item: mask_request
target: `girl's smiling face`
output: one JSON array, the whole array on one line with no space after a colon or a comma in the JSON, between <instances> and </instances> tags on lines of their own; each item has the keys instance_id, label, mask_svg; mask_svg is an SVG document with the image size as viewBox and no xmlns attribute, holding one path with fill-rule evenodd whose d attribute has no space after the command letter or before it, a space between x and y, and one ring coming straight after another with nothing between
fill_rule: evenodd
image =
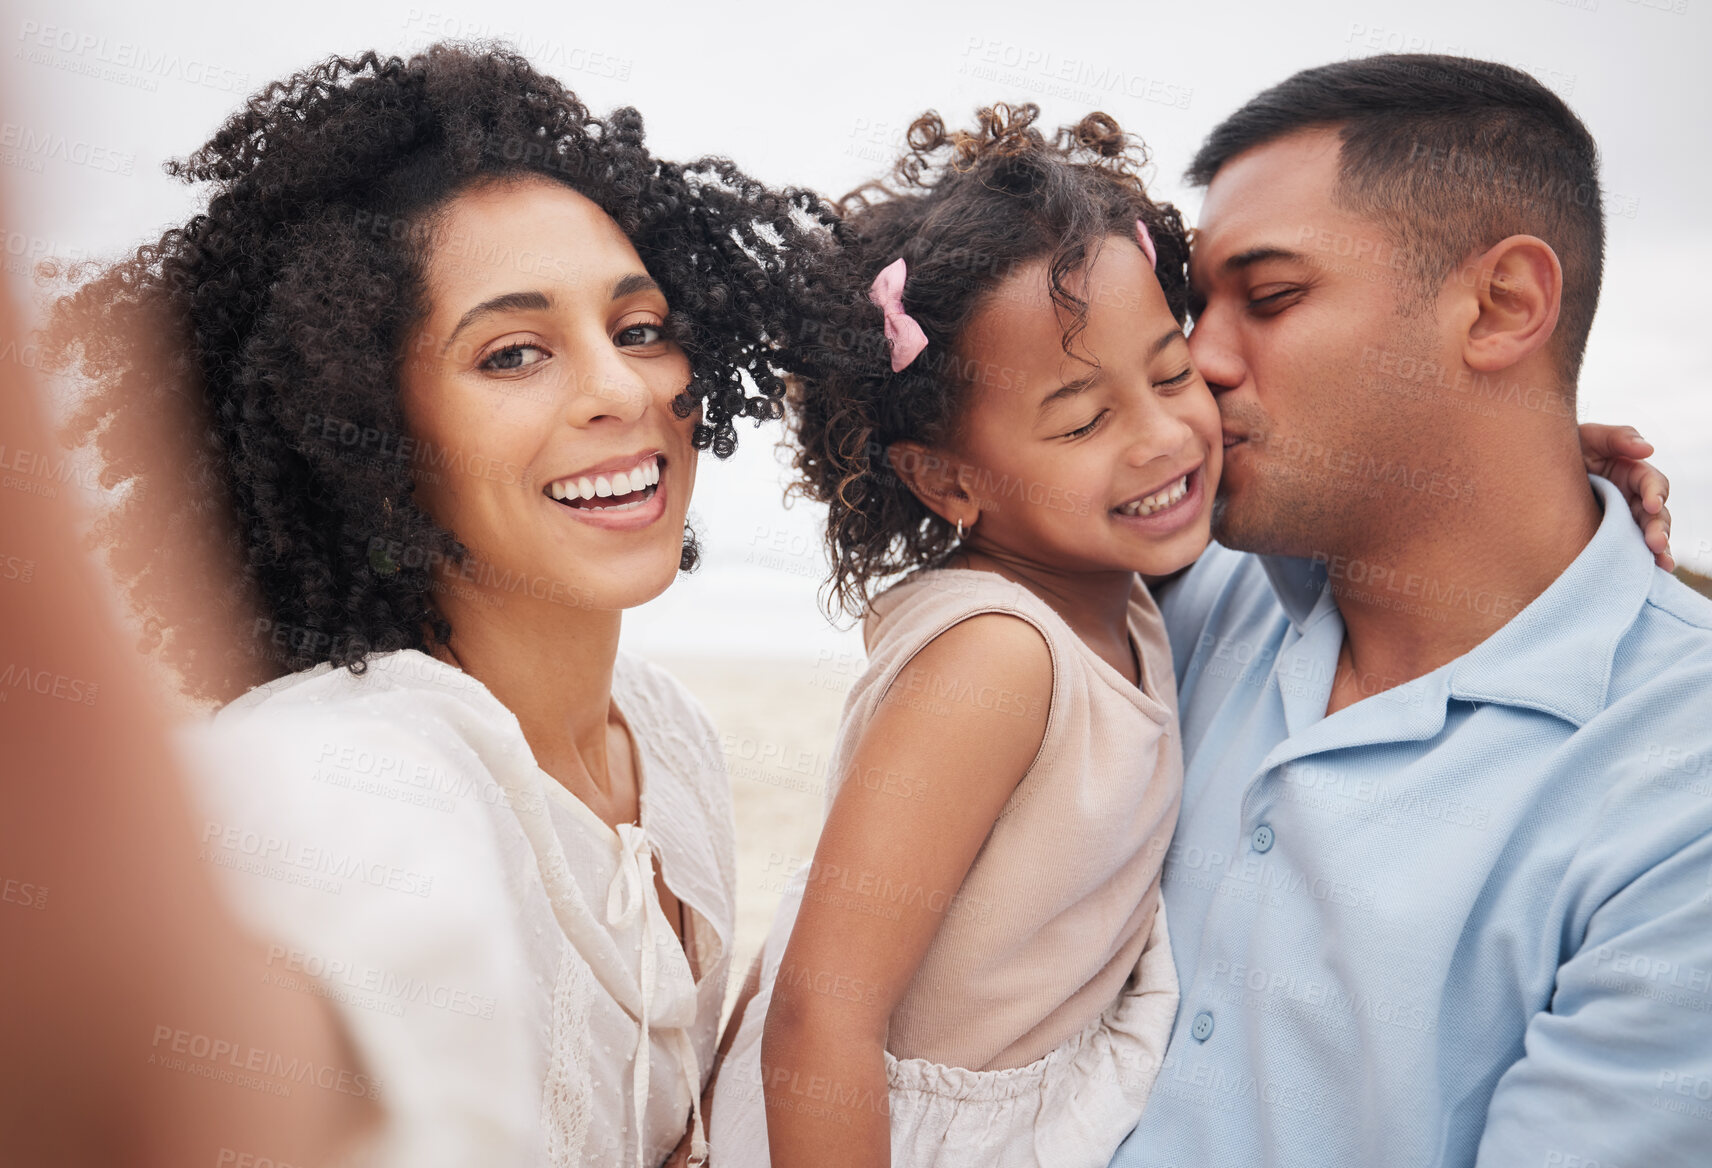
<instances>
[{"instance_id":1,"label":"girl's smiling face","mask_svg":"<svg viewBox=\"0 0 1712 1168\"><path fill-rule=\"evenodd\" d=\"M688 358L665 334L667 303L619 226L586 197L551 179L529 178L483 185L453 199L436 218L426 273L429 310L408 348L401 375L403 408L412 437L420 444L415 499L470 549L478 570L459 572L459 587L494 590L493 603L526 610L533 602L610 610L633 607L663 592L678 570L697 458L690 439L695 417L676 418L670 403L690 382Z\"/></svg>"},{"instance_id":2,"label":"girl's smiling face","mask_svg":"<svg viewBox=\"0 0 1712 1168\"><path fill-rule=\"evenodd\" d=\"M1108 237L1074 291L1088 302L1087 323L1067 355L1062 344L1067 317L1050 299L1046 259L1026 265L999 284L972 320L958 347L959 361L975 373L956 427L943 452L947 478L940 488L918 491L935 511L970 530L972 546L1066 571L1129 571L1162 576L1192 563L1209 541L1211 505L1221 467L1222 433L1216 401L1190 361L1187 343L1151 268L1132 239Z\"/></svg>"}]
</instances>

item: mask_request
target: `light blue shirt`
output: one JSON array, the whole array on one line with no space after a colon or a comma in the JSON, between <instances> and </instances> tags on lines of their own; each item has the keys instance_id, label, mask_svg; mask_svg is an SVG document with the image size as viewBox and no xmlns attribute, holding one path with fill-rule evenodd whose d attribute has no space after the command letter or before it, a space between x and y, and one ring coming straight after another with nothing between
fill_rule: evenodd
<instances>
[{"instance_id":1,"label":"light blue shirt","mask_svg":"<svg viewBox=\"0 0 1712 1168\"><path fill-rule=\"evenodd\" d=\"M1179 673L1186 773L1182 815L1165 867L1163 888L1182 997L1168 1053L1143 1120L1116 1154L1114 1168L1178 1168L1470 1166L1493 1168L1656 1168L1712 1165L1712 604L1655 567L1616 488L1594 478L1605 513L1592 541L1549 588L1473 651L1414 681L1324 714L1343 633L1324 564L1246 556L1215 546L1161 598ZM1502 600L1334 561L1339 587L1382 589L1398 604L1500 604Z\"/></svg>"}]
</instances>

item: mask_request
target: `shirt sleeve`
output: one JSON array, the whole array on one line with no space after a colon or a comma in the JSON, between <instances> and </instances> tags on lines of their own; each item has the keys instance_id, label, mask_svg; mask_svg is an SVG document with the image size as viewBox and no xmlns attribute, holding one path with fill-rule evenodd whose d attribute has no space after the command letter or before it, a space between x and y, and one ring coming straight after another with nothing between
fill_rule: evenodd
<instances>
[{"instance_id":1,"label":"shirt sleeve","mask_svg":"<svg viewBox=\"0 0 1712 1168\"><path fill-rule=\"evenodd\" d=\"M314 711L286 712L198 725L180 736L202 817L197 833L201 853L238 918L267 948L265 980L279 992L312 994L329 1001L362 1065L315 1075L376 1101L384 1118L363 1163L393 1166L523 1163L535 1145L541 1084L522 1010L532 987L486 803L471 794L467 765L433 742L377 719Z\"/></svg>"},{"instance_id":2,"label":"shirt sleeve","mask_svg":"<svg viewBox=\"0 0 1712 1168\"><path fill-rule=\"evenodd\" d=\"M1708 1163L1712 1118L1712 819L1702 795L1650 801L1646 818L1617 814L1624 830L1587 859L1592 870L1635 872L1624 858L1639 854L1663 857L1629 877L1592 912L1582 942L1560 967L1550 1008L1534 1016L1525 1032L1523 1056L1501 1076L1491 1099L1477 1161L1479 1168L1505 1168L1520 1164L1586 1168L1685 1168Z\"/></svg>"}]
</instances>

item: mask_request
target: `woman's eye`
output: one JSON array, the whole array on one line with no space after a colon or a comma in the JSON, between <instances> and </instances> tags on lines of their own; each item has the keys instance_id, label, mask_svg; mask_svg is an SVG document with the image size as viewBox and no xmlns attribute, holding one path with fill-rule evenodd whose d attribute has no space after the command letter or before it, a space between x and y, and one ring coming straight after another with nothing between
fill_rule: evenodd
<instances>
[{"instance_id":1,"label":"woman's eye","mask_svg":"<svg viewBox=\"0 0 1712 1168\"><path fill-rule=\"evenodd\" d=\"M1092 419L1087 424L1060 436L1067 439L1073 439L1082 437L1093 432L1103 420L1109 411L1103 410Z\"/></svg>"},{"instance_id":2,"label":"woman's eye","mask_svg":"<svg viewBox=\"0 0 1712 1168\"><path fill-rule=\"evenodd\" d=\"M514 371L526 368L545 360L547 356L546 352L538 346L530 344L519 344L505 347L493 353L482 362L480 367L485 370L496 371Z\"/></svg>"},{"instance_id":3,"label":"woman's eye","mask_svg":"<svg viewBox=\"0 0 1712 1168\"><path fill-rule=\"evenodd\" d=\"M1155 383L1157 388L1170 388L1179 387L1185 384L1192 378L1194 371L1192 366L1184 368L1181 372L1166 380Z\"/></svg>"},{"instance_id":4,"label":"woman's eye","mask_svg":"<svg viewBox=\"0 0 1712 1168\"><path fill-rule=\"evenodd\" d=\"M664 337L661 326L650 324L628 326L617 335L617 342L622 347L639 347L658 343Z\"/></svg>"}]
</instances>

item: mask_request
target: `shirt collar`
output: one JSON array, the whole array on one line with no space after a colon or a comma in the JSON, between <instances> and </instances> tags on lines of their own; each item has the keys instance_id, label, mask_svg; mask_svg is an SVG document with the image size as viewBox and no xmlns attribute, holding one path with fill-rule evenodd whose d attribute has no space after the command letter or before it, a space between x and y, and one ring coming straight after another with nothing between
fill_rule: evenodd
<instances>
[{"instance_id":1,"label":"shirt collar","mask_svg":"<svg viewBox=\"0 0 1712 1168\"><path fill-rule=\"evenodd\" d=\"M1455 662L1451 682L1451 696L1470 701L1490 701L1535 708L1582 726L1604 708L1616 649L1636 618L1654 582L1654 559L1619 489L1603 477L1588 476L1603 505L1603 517L1591 541L1550 586L1499 631Z\"/></svg>"},{"instance_id":2,"label":"shirt collar","mask_svg":"<svg viewBox=\"0 0 1712 1168\"><path fill-rule=\"evenodd\" d=\"M1654 581L1653 559L1618 487L1592 474L1588 479L1603 505L1603 516L1592 539L1550 586L1484 642L1450 664L1449 696L1466 701L1500 703L1541 710L1581 726L1604 708L1615 650L1637 615ZM1293 557L1263 556L1261 561L1284 612L1300 632L1334 604L1324 564Z\"/></svg>"},{"instance_id":3,"label":"shirt collar","mask_svg":"<svg viewBox=\"0 0 1712 1168\"><path fill-rule=\"evenodd\" d=\"M1328 587L1328 574L1325 564L1320 561L1284 556L1267 555L1258 557L1284 612L1299 632L1303 631L1318 609L1330 607L1332 598Z\"/></svg>"}]
</instances>

